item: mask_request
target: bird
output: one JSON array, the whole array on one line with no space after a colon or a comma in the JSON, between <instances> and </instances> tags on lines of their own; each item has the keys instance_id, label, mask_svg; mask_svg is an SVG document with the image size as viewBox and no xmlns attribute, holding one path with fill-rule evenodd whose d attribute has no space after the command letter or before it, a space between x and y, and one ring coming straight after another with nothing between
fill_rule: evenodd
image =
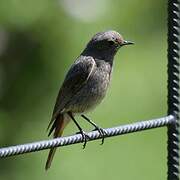
<instances>
[{"instance_id":1,"label":"bird","mask_svg":"<svg viewBox=\"0 0 180 180\"><path fill-rule=\"evenodd\" d=\"M104 98L106 94L111 79L114 57L119 49L124 46L134 44L133 42L125 40L117 31L111 30L100 32L95 34L87 44L85 48L77 58L71 66L69 70L66 75L58 94L50 122L47 129L49 132L48 137L53 132L53 138L61 137L64 129L68 123L72 120L77 127L82 137L84 143L83 147L84 149L89 138L89 137L85 131L81 127L75 118L76 115L80 115L80 116L94 127L100 134L102 138L102 145L107 132L102 128L98 126L91 120L85 115L85 113L95 108ZM57 148L51 148L46 162L45 169L47 170L50 168L55 152Z\"/></svg>"}]
</instances>

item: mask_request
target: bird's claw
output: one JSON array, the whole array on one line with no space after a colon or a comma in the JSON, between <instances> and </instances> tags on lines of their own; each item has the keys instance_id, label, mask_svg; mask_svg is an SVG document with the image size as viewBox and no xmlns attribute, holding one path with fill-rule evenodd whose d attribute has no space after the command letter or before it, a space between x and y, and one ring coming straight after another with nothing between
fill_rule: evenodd
<instances>
[{"instance_id":1,"label":"bird's claw","mask_svg":"<svg viewBox=\"0 0 180 180\"><path fill-rule=\"evenodd\" d=\"M92 131L96 131L97 130L101 136L102 137L102 141L100 145L103 145L104 144L104 140L107 135L107 133L103 128L97 127Z\"/></svg>"},{"instance_id":2,"label":"bird's claw","mask_svg":"<svg viewBox=\"0 0 180 180\"><path fill-rule=\"evenodd\" d=\"M87 142L90 138L87 133L82 130L81 131L76 133L77 134L81 134L82 138L82 142L84 142L83 147L83 149L85 149Z\"/></svg>"}]
</instances>

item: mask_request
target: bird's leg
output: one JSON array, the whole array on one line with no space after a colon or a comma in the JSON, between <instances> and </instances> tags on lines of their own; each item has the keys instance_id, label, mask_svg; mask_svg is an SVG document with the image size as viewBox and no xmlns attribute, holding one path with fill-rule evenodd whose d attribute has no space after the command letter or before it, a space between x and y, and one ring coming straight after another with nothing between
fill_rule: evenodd
<instances>
[{"instance_id":1,"label":"bird's leg","mask_svg":"<svg viewBox=\"0 0 180 180\"><path fill-rule=\"evenodd\" d=\"M107 134L105 130L102 128L98 126L91 120L84 115L82 114L81 116L88 122L96 128L93 130L97 130L100 134L102 138L101 146L104 142L104 139Z\"/></svg>"},{"instance_id":2,"label":"bird's leg","mask_svg":"<svg viewBox=\"0 0 180 180\"><path fill-rule=\"evenodd\" d=\"M79 130L80 131L76 134L80 134L79 133L83 136L82 137L84 143L83 146L83 150L85 148L87 143L88 139L90 139L90 138L83 130L77 122L71 112L66 113L68 114L78 128Z\"/></svg>"}]
</instances>

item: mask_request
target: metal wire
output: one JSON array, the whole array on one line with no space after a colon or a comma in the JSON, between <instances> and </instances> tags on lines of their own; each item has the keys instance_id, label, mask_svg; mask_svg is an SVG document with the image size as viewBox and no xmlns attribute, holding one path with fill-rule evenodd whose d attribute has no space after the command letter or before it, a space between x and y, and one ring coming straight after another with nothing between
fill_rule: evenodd
<instances>
[{"instance_id":1,"label":"metal wire","mask_svg":"<svg viewBox=\"0 0 180 180\"><path fill-rule=\"evenodd\" d=\"M0 148L0 156L1 158L15 155L27 153L47 149L53 147L64 146L79 143L83 140L81 134L71 136L58 138L50 140L41 141L32 143L25 144L13 146L10 147ZM105 129L106 133L107 133L107 137L115 136L145 130L164 126L175 123L175 119L174 116L170 115L165 117L160 118L147 121L144 121L116 127ZM88 133L89 138L90 136L90 141L102 138L98 131L93 131Z\"/></svg>"},{"instance_id":2,"label":"metal wire","mask_svg":"<svg viewBox=\"0 0 180 180\"><path fill-rule=\"evenodd\" d=\"M179 103L180 105L179 98L179 88L180 84L179 81L180 61L179 57L180 41L180 1L178 0L169 0L168 3L168 114L171 115L169 114L175 115L176 119L175 123L168 125L168 176L168 180L179 180L179 123L180 119L179 114L180 110Z\"/></svg>"}]
</instances>

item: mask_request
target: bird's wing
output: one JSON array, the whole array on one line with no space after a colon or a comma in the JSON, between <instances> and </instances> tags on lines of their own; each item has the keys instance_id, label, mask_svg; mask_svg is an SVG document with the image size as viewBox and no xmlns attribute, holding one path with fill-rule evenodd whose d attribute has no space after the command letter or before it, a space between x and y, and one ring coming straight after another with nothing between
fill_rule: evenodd
<instances>
[{"instance_id":1,"label":"bird's wing","mask_svg":"<svg viewBox=\"0 0 180 180\"><path fill-rule=\"evenodd\" d=\"M65 106L72 98L83 86L87 81L92 73L96 65L95 61L92 57L88 56L80 56L71 67L67 74L63 83L60 89L59 93L57 97L55 106L53 112L52 118L49 124L48 129L52 123L56 118L61 111L63 110Z\"/></svg>"}]
</instances>

